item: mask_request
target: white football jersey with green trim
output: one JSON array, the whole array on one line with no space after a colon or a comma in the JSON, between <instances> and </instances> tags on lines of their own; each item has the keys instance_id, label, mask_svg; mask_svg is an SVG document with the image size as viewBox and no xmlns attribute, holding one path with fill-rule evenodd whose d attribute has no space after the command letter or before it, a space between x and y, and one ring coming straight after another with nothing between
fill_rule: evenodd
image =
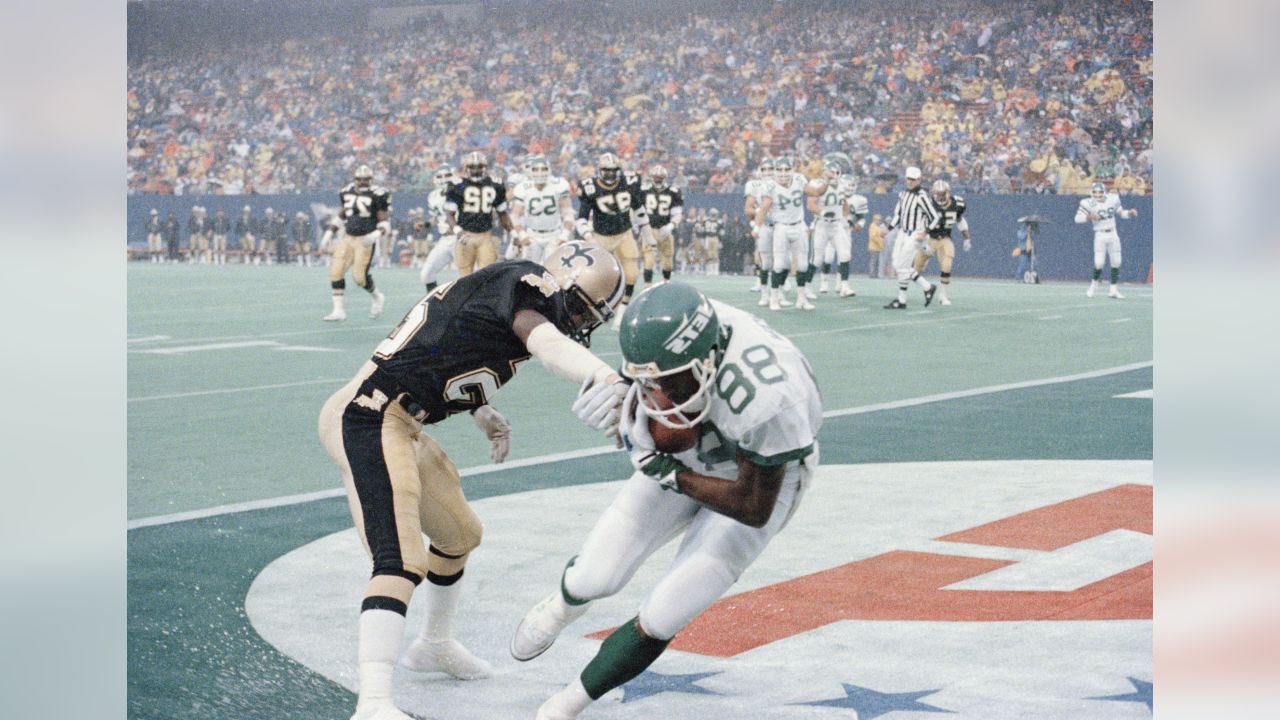
<instances>
[{"instance_id":1,"label":"white football jersey with green trim","mask_svg":"<svg viewBox=\"0 0 1280 720\"><path fill-rule=\"evenodd\" d=\"M812 369L803 354L789 341L756 316L715 300L711 300L721 326L730 332L727 348L719 366L710 398L711 407L701 426L702 433L697 447L677 456L694 470L717 477L737 478L736 454L740 450L751 461L764 465L778 465L802 459L817 451L816 437L823 420L821 398Z\"/></svg>"},{"instance_id":2,"label":"white football jersey with green trim","mask_svg":"<svg viewBox=\"0 0 1280 720\"><path fill-rule=\"evenodd\" d=\"M527 180L515 187L513 194L513 203L524 207L521 225L526 228L543 232L560 230L564 222L560 205L561 199L569 196L570 188L567 181L561 178L552 177L540 188L531 180Z\"/></svg>"}]
</instances>

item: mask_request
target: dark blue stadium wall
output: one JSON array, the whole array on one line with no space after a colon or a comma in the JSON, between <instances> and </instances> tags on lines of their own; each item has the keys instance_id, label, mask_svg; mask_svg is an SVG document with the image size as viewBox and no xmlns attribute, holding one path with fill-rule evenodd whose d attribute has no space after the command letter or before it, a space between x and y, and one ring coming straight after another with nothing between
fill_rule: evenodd
<instances>
[{"instance_id":1,"label":"dark blue stadium wall","mask_svg":"<svg viewBox=\"0 0 1280 720\"><path fill-rule=\"evenodd\" d=\"M1018 218L1036 213L1049 221L1039 226L1037 268L1043 279L1078 280L1088 279L1092 265L1092 233L1087 225L1076 225L1073 220L1079 197L1046 195L969 195L967 216L974 242L973 250L967 254L960 251L957 232L956 276L1014 277L1017 261L1010 252L1017 244ZM268 206L291 217L301 210L310 214L311 203L335 204L334 193L304 195L254 196L128 196L128 243L145 245L145 224L150 208L157 208L162 218L171 210L183 224L183 246L186 242L185 224L192 205L205 205L211 218L220 207L234 220L247 203L258 216ZM1128 282L1144 282L1153 259L1152 197L1125 197L1124 206L1139 209L1139 218L1118 221L1124 256L1122 279ZM687 207L715 207L733 216L741 215L742 199L738 194L687 194ZM398 212L425 205L426 193L402 193L393 196ZM896 197L891 195L870 195L870 213L889 217ZM865 268L867 255L865 232L855 237L854 268Z\"/></svg>"}]
</instances>

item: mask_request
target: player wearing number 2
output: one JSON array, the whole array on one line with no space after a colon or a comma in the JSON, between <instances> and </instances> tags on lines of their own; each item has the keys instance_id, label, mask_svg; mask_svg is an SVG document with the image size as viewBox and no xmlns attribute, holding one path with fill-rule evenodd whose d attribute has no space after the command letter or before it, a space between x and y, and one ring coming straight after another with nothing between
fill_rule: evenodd
<instances>
[{"instance_id":1,"label":"player wearing number 2","mask_svg":"<svg viewBox=\"0 0 1280 720\"><path fill-rule=\"evenodd\" d=\"M498 240L493 234L493 213L497 213L502 226L507 231L512 231L512 223L507 211L506 187L488 175L486 157L481 152L472 152L465 155L462 166L463 174L461 179L447 188L445 206L451 235L457 236L455 256L460 278L494 263L498 256Z\"/></svg>"},{"instance_id":2,"label":"player wearing number 2","mask_svg":"<svg viewBox=\"0 0 1280 720\"><path fill-rule=\"evenodd\" d=\"M516 660L530 660L548 649L565 626L585 613L593 600L617 594L650 555L684 530L674 561L632 618L608 637L577 679L540 706L537 720L570 720L607 692L637 676L660 656L677 632L723 595L789 521L818 462L817 434L823 420L820 396L809 364L796 347L753 315L707 298L693 287L673 281L644 291L625 312L620 335L624 373L634 381L622 406L622 437L636 470L590 532L579 554L567 564L557 589L532 609L519 624L509 647ZM700 427L700 438L694 448L673 456L656 450L649 431L650 419L671 427ZM657 389L669 399L669 409L658 409Z\"/></svg>"},{"instance_id":3,"label":"player wearing number 2","mask_svg":"<svg viewBox=\"0 0 1280 720\"><path fill-rule=\"evenodd\" d=\"M481 541L481 523L465 500L454 463L422 428L468 410L491 443L491 460L502 463L509 446L509 423L489 404L500 387L510 380L521 363L535 356L556 375L591 386L592 426L614 429L626 385L614 370L586 349L592 330L609 319L622 295L622 275L616 260L601 248L574 241L552 251L543 265L523 260L495 264L441 286L424 297L377 348L353 379L327 401L320 415L319 430L325 448L340 470L356 528L374 562L359 616L359 690L355 720L410 720L392 703L392 681L408 605L417 584L427 580L427 620L421 634L405 654L404 663L411 670L443 672L463 680L487 677L492 669L453 639L452 624L458 604L461 577L469 554Z\"/></svg>"},{"instance_id":4,"label":"player wearing number 2","mask_svg":"<svg viewBox=\"0 0 1280 720\"><path fill-rule=\"evenodd\" d=\"M324 316L325 321L345 321L345 272L351 269L354 282L373 296L369 316L374 319L381 314L385 300L384 295L376 289L369 269L373 259L374 250L380 236L390 234L389 213L391 195L385 188L373 185L373 174L368 165L360 165L354 172L353 181L339 192L340 207L338 217L342 224L338 238L327 241L331 244L330 276L333 307L329 315Z\"/></svg>"}]
</instances>

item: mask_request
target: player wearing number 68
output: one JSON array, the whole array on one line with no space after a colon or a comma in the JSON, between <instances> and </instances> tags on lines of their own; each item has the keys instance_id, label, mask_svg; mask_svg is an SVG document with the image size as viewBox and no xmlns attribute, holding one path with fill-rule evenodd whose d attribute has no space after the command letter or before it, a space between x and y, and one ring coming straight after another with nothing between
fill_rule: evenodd
<instances>
[{"instance_id":1,"label":"player wearing number 68","mask_svg":"<svg viewBox=\"0 0 1280 720\"><path fill-rule=\"evenodd\" d=\"M321 411L319 427L322 443L339 469L359 536L372 557L372 576L365 589L359 621L359 692L355 720L409 720L392 703L391 679L398 658L407 607L416 586L426 580L427 621L418 640L408 649L402 664L415 671L439 671L464 680L489 676L491 668L452 639L450 630L469 553L481 542L481 524L461 491L459 473L446 453L422 428L468 410L489 442L493 462L503 462L510 444L510 425L490 404L496 391L513 377L522 362L536 356L552 372L591 390L592 427L616 432L618 409L627 387L620 376L585 347L594 328L609 320L623 294L622 272L614 257L598 246L575 242L556 248L541 265L524 259L495 264L436 288L411 309L349 383L332 396Z\"/></svg>"},{"instance_id":2,"label":"player wearing number 68","mask_svg":"<svg viewBox=\"0 0 1280 720\"><path fill-rule=\"evenodd\" d=\"M821 399L812 370L800 350L753 315L710 299L691 286L671 281L640 293L623 314L620 337L624 374L634 381L622 406L621 437L636 470L598 520L579 552L565 551L570 560L557 587L521 620L509 647L516 660L530 660L547 650L561 631L589 608L592 601L618 593L650 555L680 533L684 535L672 564L633 617L611 634L579 676L539 708L538 720L575 719L594 700L634 678L658 658L675 634L724 594L790 520L818 463L817 433L822 423ZM692 449L673 455L656 451L648 429L650 418L673 428L700 427L699 440ZM658 390L671 401L664 403L652 397Z\"/></svg>"}]
</instances>

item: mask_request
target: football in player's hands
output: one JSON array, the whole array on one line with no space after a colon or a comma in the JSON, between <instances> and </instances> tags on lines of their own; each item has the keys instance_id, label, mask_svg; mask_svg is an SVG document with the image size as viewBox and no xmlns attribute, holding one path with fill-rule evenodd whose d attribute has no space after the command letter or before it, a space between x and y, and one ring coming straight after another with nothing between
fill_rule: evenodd
<instances>
[{"instance_id":1,"label":"football in player's hands","mask_svg":"<svg viewBox=\"0 0 1280 720\"><path fill-rule=\"evenodd\" d=\"M653 440L654 446L660 452L674 454L684 452L693 448L697 443L700 436L700 428L697 426L679 429L669 427L655 418L650 417L648 421L648 429ZM675 405L670 400L661 390L656 389L648 393L647 397L652 400L654 409L669 409Z\"/></svg>"},{"instance_id":2,"label":"football in player's hands","mask_svg":"<svg viewBox=\"0 0 1280 720\"><path fill-rule=\"evenodd\" d=\"M828 184L826 180L822 178L814 178L816 179L809 180L807 184L807 189L810 194L820 194L826 191Z\"/></svg>"}]
</instances>

